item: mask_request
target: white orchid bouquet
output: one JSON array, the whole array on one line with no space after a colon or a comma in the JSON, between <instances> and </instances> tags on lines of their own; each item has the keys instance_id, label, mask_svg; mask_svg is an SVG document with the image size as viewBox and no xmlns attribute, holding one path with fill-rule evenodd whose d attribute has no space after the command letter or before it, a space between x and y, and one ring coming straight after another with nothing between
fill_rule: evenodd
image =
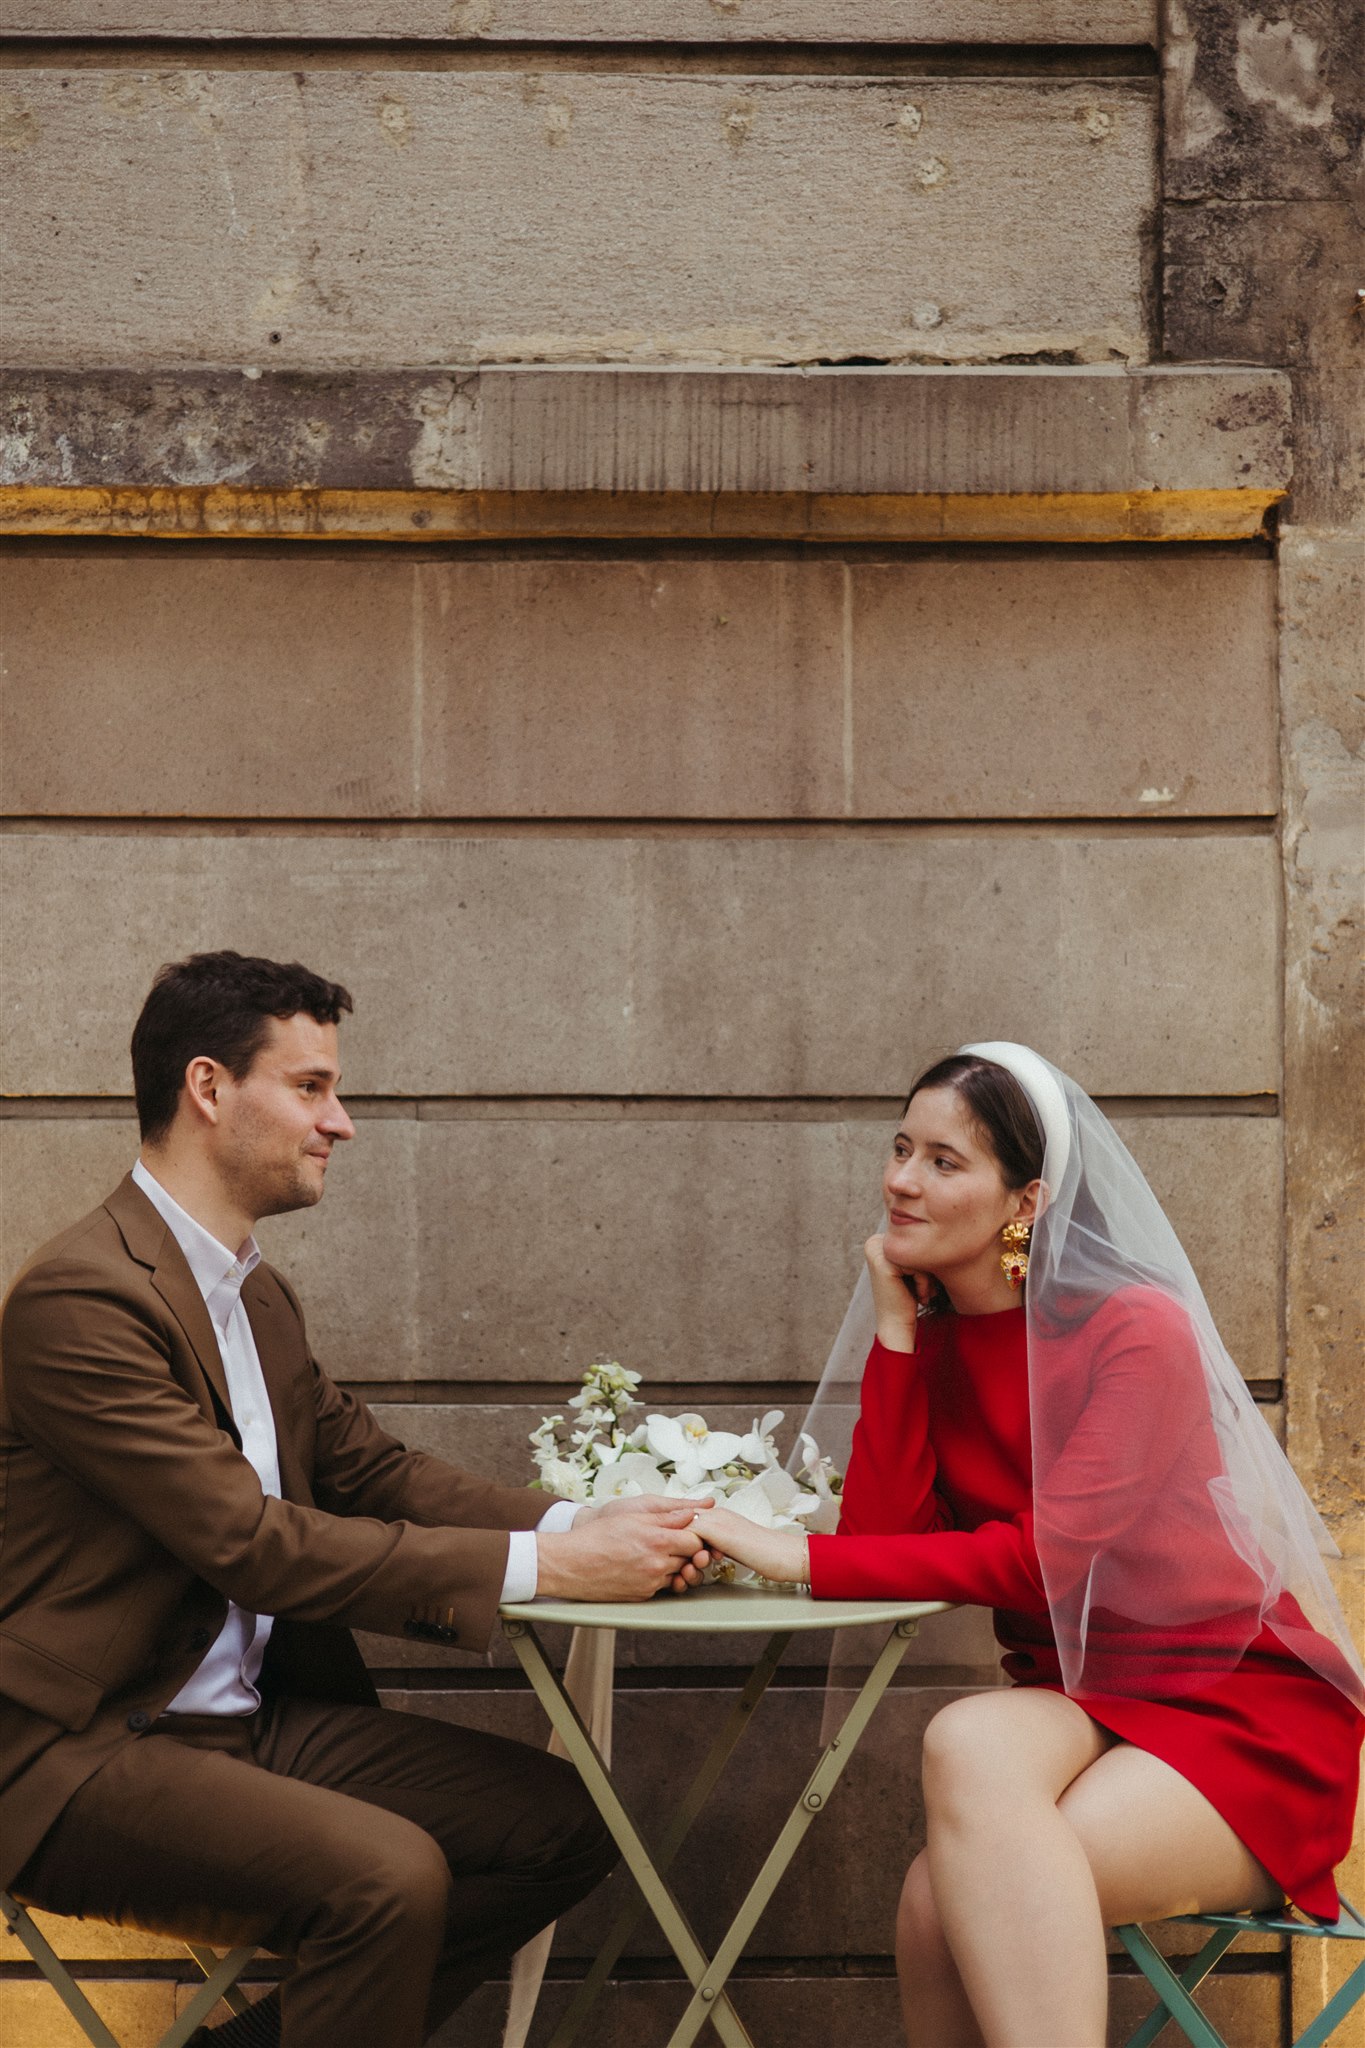
<instances>
[{"instance_id":1,"label":"white orchid bouquet","mask_svg":"<svg viewBox=\"0 0 1365 2048\"><path fill-rule=\"evenodd\" d=\"M596 1503L619 1497L649 1494L686 1499L713 1498L763 1528L832 1532L837 1527L842 1476L807 1433L801 1432L799 1476L784 1469L772 1436L785 1414L775 1409L755 1419L748 1434L711 1429L703 1416L649 1414L633 1425L625 1418L644 1405L635 1395L643 1377L612 1360L593 1364L584 1372L580 1391L566 1404L575 1416L549 1415L529 1434L540 1488L572 1501ZM757 1576L728 1564L713 1568L713 1576L753 1580Z\"/></svg>"}]
</instances>

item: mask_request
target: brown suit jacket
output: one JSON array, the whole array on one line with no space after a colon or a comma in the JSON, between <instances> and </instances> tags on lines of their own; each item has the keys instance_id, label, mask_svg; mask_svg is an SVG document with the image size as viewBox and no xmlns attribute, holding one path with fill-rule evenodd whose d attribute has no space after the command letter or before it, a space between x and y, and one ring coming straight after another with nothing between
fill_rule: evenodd
<instances>
[{"instance_id":1,"label":"brown suit jacket","mask_svg":"<svg viewBox=\"0 0 1365 2048\"><path fill-rule=\"evenodd\" d=\"M228 1602L277 1617L266 1668L273 1682L320 1697L365 1698L368 1684L347 1628L428 1635L478 1651L490 1635L505 1570L508 1529L533 1527L548 1505L546 1494L496 1485L399 1444L321 1370L310 1352L298 1300L280 1275L261 1263L241 1290L275 1417L283 1499L264 1496L233 1425L219 1347L203 1300L173 1234L129 1177L102 1206L37 1252L11 1289L0 1322L0 1886L10 1883L74 1790L124 1742L135 1739L185 1684L224 1622Z\"/></svg>"}]
</instances>

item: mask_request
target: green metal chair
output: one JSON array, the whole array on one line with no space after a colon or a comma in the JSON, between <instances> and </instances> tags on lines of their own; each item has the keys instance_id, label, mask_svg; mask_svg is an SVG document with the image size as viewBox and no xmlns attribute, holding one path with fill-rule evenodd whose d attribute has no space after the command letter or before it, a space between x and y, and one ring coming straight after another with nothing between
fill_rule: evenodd
<instances>
[{"instance_id":1,"label":"green metal chair","mask_svg":"<svg viewBox=\"0 0 1365 2048\"><path fill-rule=\"evenodd\" d=\"M122 2048L49 1943L24 1905L0 1890L0 1914L95 2048ZM186 1941L186 1947L206 1979L161 2038L155 2048L181 2048L222 1999L234 2014L246 2011L248 2002L237 1987L240 1977L256 1952L254 1946L239 1947L222 1956L206 1945Z\"/></svg>"},{"instance_id":2,"label":"green metal chair","mask_svg":"<svg viewBox=\"0 0 1365 2048\"><path fill-rule=\"evenodd\" d=\"M1194 2048L1227 2048L1227 2044L1190 1995L1243 1932L1275 1933L1297 1939L1365 1941L1365 1918L1344 1899L1337 1922L1326 1925L1300 1918L1291 1909L1286 1912L1178 1915L1173 1923L1207 1926L1215 1930L1197 1954L1177 1971L1159 1952L1142 1927L1131 1923L1115 1930L1124 1947L1157 1993L1158 2007L1128 2040L1125 2048L1148 2048L1172 2020ZM1315 2019L1294 2043L1292 2048L1322 2048L1365 1996L1365 1956Z\"/></svg>"}]
</instances>

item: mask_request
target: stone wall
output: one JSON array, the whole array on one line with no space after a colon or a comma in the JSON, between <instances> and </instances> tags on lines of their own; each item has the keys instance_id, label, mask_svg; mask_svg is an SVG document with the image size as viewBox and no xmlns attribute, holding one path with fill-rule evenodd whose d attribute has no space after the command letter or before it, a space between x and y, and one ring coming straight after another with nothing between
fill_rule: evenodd
<instances>
[{"instance_id":1,"label":"stone wall","mask_svg":"<svg viewBox=\"0 0 1365 2048\"><path fill-rule=\"evenodd\" d=\"M277 8L14 4L0 42L0 134L15 193L1 296L0 623L6 1035L0 1121L3 1271L108 1188L133 1154L126 1034L155 966L200 945L300 955L356 992L342 1047L358 1130L321 1209L273 1225L267 1247L301 1287L319 1354L411 1442L518 1476L529 1426L604 1352L646 1372L651 1399L743 1419L775 1403L799 1417L835 1328L875 1203L879 1151L915 1065L972 1036L1033 1040L1102 1098L1173 1213L1237 1359L1349 1551L1358 1543L1358 1339L1346 1072L1360 1052L1345 966L1358 903L1349 710L1360 636L1362 456L1344 392L1365 331L1343 291L1351 212L1349 14L1294 0L1292 26L1239 27L1232 8L1146 4L856 2L834 17L808 0L466 0L361 11L345 0ZM979 1616L935 1624L752 1942L738 1999L758 2038L795 2048L845 2027L891 2033L890 1913L919 1824L914 1753L926 1717L957 1689L994 1682ZM681 1880L707 1939L794 1789L820 1714L815 1650L775 1690ZM623 1666L617 1751L642 1803L702 1748L738 1651L679 1666L664 1642ZM540 1739L512 1666L371 1637L364 1648L394 1703ZM180 1996L175 1946L66 1923L53 1931L136 2048ZM1213 2008L1234 2044L1270 2048L1310 1991L1267 1944ZM653 1937L624 1961L600 2042L662 2042L680 1998ZM28 2048L73 2038L10 1944L0 1944L0 2023ZM545 2009L555 2011L605 1926L621 1882L562 1928ZM1287 250L1320 281L1318 317L1296 317ZM1125 2039L1147 1995L1117 1974L1112 2038ZM500 1993L487 1989L461 2038L492 2048ZM1286 529L1288 381L1298 422Z\"/></svg>"}]
</instances>

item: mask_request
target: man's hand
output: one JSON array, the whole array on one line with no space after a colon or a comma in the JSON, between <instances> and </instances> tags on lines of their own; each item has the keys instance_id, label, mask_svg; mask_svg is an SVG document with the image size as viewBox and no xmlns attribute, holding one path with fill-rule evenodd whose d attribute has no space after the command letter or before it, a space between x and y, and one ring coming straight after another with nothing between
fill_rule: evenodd
<instances>
[{"instance_id":1,"label":"man's hand","mask_svg":"<svg viewBox=\"0 0 1365 2048\"><path fill-rule=\"evenodd\" d=\"M691 1525L699 1508L713 1506L713 1501L682 1501L653 1495L618 1499L580 1508L570 1531L537 1535L538 1593L552 1597L587 1600L646 1600L665 1588L681 1593L698 1584L711 1557Z\"/></svg>"}]
</instances>

